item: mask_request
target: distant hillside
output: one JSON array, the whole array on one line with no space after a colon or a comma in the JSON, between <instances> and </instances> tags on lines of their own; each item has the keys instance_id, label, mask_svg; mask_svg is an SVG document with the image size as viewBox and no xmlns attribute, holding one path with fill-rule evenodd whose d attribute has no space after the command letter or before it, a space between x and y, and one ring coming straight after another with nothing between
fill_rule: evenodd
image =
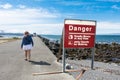
<instances>
[{"instance_id":1,"label":"distant hillside","mask_svg":"<svg viewBox=\"0 0 120 80\"><path fill-rule=\"evenodd\" d=\"M23 35L23 33L0 33L0 35Z\"/></svg>"}]
</instances>

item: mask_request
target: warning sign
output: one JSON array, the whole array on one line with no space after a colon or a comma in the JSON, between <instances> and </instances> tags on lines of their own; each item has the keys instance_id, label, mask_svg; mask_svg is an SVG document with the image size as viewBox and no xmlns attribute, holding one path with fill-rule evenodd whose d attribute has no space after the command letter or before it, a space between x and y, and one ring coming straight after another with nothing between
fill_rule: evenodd
<instances>
[{"instance_id":1,"label":"warning sign","mask_svg":"<svg viewBox=\"0 0 120 80\"><path fill-rule=\"evenodd\" d=\"M96 26L96 21L88 21L74 20L65 20L64 29L64 47L67 48L90 48L94 47L95 38Z\"/></svg>"}]
</instances>

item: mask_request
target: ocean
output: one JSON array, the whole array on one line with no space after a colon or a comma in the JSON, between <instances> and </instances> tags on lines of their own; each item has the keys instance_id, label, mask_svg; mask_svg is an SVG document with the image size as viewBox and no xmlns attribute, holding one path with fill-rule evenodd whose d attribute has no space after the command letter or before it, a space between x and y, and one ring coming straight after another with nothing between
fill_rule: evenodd
<instances>
[{"instance_id":1,"label":"ocean","mask_svg":"<svg viewBox=\"0 0 120 80\"><path fill-rule=\"evenodd\" d=\"M95 39L96 43L114 43L112 42L120 43L120 35L96 35L96 38ZM41 35L41 36L50 40L56 41L56 40L60 41L61 37L61 35ZM0 36L7 37L23 37L23 34L13 33L7 33L5 34L0 34Z\"/></svg>"},{"instance_id":2,"label":"ocean","mask_svg":"<svg viewBox=\"0 0 120 80\"><path fill-rule=\"evenodd\" d=\"M97 42L95 43L114 43L112 42L120 43L120 35L96 35L95 41ZM61 35L41 35L41 36L51 40L60 40L61 39Z\"/></svg>"}]
</instances>

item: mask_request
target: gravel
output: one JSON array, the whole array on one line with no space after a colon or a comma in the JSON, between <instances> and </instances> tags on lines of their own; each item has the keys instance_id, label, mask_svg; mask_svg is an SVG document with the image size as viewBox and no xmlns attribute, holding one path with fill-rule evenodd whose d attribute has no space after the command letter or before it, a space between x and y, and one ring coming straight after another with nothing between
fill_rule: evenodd
<instances>
[{"instance_id":1,"label":"gravel","mask_svg":"<svg viewBox=\"0 0 120 80\"><path fill-rule=\"evenodd\" d=\"M94 70L91 69L91 60L66 60L66 64L68 64L73 67L73 70L87 69L81 78L77 80L120 80L120 65L119 64L111 63L96 62L95 60L94 65ZM70 74L75 78L81 73L79 72L71 72L68 74Z\"/></svg>"}]
</instances>

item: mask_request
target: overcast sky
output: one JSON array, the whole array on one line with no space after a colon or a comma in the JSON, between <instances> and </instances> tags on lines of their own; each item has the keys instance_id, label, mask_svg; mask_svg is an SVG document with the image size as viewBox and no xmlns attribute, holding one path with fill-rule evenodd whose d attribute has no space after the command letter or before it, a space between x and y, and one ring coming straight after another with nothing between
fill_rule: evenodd
<instances>
[{"instance_id":1,"label":"overcast sky","mask_svg":"<svg viewBox=\"0 0 120 80\"><path fill-rule=\"evenodd\" d=\"M27 30L28 31L29 31L32 33L37 32L35 33L42 34L61 34L62 32L64 21L64 19L74 19L89 20L93 20L97 21L97 29L96 33L99 34L118 33L120 33L120 0L0 0L0 30L4 30L6 32L22 33Z\"/></svg>"}]
</instances>

